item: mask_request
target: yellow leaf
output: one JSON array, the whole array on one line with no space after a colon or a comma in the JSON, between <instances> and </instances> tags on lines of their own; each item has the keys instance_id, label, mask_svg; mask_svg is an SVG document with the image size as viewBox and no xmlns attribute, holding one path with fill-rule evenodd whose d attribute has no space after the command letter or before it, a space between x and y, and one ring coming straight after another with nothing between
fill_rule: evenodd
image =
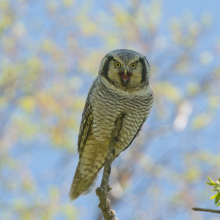
<instances>
[{"instance_id":1,"label":"yellow leaf","mask_svg":"<svg viewBox=\"0 0 220 220\"><path fill-rule=\"evenodd\" d=\"M20 100L20 105L24 110L29 112L33 112L34 109L36 104L34 98L31 96L27 96L23 98Z\"/></svg>"},{"instance_id":2,"label":"yellow leaf","mask_svg":"<svg viewBox=\"0 0 220 220\"><path fill-rule=\"evenodd\" d=\"M209 124L210 120L210 117L206 114L201 114L195 118L192 123L192 127L195 129L201 129Z\"/></svg>"},{"instance_id":3,"label":"yellow leaf","mask_svg":"<svg viewBox=\"0 0 220 220\"><path fill-rule=\"evenodd\" d=\"M51 187L49 190L49 192L50 198L57 199L59 198L59 193L60 195L59 190L57 187Z\"/></svg>"},{"instance_id":4,"label":"yellow leaf","mask_svg":"<svg viewBox=\"0 0 220 220\"><path fill-rule=\"evenodd\" d=\"M214 199L217 195L218 194L214 195L211 197L210 196L210 200Z\"/></svg>"},{"instance_id":5,"label":"yellow leaf","mask_svg":"<svg viewBox=\"0 0 220 220\"><path fill-rule=\"evenodd\" d=\"M72 0L63 0L64 5L67 7L71 7L73 5L74 1Z\"/></svg>"},{"instance_id":6,"label":"yellow leaf","mask_svg":"<svg viewBox=\"0 0 220 220\"><path fill-rule=\"evenodd\" d=\"M220 99L218 96L213 96L209 98L209 106L211 109L215 109L219 107L219 103Z\"/></svg>"},{"instance_id":7,"label":"yellow leaf","mask_svg":"<svg viewBox=\"0 0 220 220\"><path fill-rule=\"evenodd\" d=\"M170 83L168 82L164 82L162 83L158 83L156 87L155 88L156 93L161 94L165 95L164 96L172 101L177 102L181 97L181 95L178 89L179 88L177 88Z\"/></svg>"}]
</instances>

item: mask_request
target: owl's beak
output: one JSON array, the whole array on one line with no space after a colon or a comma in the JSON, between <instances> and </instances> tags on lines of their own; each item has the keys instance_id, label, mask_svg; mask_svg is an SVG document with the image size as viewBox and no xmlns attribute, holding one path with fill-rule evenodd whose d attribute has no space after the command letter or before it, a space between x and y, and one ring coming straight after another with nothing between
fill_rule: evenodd
<instances>
[{"instance_id":1,"label":"owl's beak","mask_svg":"<svg viewBox=\"0 0 220 220\"><path fill-rule=\"evenodd\" d=\"M131 75L132 75L129 71L128 67L126 66L124 66L124 70L121 72L119 72L120 77L121 77L123 85L124 84L126 84L130 81L128 80Z\"/></svg>"},{"instance_id":2,"label":"owl's beak","mask_svg":"<svg viewBox=\"0 0 220 220\"><path fill-rule=\"evenodd\" d=\"M124 68L124 73L126 77L128 70L126 66Z\"/></svg>"}]
</instances>

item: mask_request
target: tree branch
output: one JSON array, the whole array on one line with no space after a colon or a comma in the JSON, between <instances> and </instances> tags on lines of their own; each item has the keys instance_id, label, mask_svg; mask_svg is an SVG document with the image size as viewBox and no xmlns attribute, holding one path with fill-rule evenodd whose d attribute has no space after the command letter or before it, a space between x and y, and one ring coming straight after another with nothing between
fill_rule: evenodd
<instances>
[{"instance_id":1,"label":"tree branch","mask_svg":"<svg viewBox=\"0 0 220 220\"><path fill-rule=\"evenodd\" d=\"M206 209L200 208L194 207L196 208L191 208L195 211L199 211L210 212L220 214L220 210Z\"/></svg>"},{"instance_id":2,"label":"tree branch","mask_svg":"<svg viewBox=\"0 0 220 220\"><path fill-rule=\"evenodd\" d=\"M118 139L118 136L121 128L122 122L124 115L122 115L118 117L115 123L115 128L113 131L113 137L109 145L109 146L106 159L105 162L101 186L96 189L96 193L99 198L100 202L99 206L98 206L102 211L105 220L117 220L115 211L111 209L110 204L110 200L108 199L107 198L108 193L111 189L108 184L109 179L111 171L111 165L114 159L115 149L115 145Z\"/></svg>"}]
</instances>

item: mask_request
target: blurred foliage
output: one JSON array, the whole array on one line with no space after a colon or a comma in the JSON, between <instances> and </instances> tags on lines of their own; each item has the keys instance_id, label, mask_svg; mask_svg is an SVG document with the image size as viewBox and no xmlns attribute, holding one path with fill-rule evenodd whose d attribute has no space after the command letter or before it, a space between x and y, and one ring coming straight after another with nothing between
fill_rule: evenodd
<instances>
[{"instance_id":1,"label":"blurred foliage","mask_svg":"<svg viewBox=\"0 0 220 220\"><path fill-rule=\"evenodd\" d=\"M145 54L151 65L151 83L155 96L155 105L152 113L136 142L114 162L111 177L111 201L119 219L127 213L126 219L178 219L183 213L186 219L203 219L202 214L190 212L191 207L206 202L207 195L198 186L206 175L217 176L219 167L219 132L220 90L220 67L218 62L220 51L220 40L209 41L212 25L212 15L206 14L197 20L190 11L168 21L164 15L163 2L131 0L125 2L109 1L98 1L50 0L46 1L10 0L0 0L0 159L0 219L102 219L96 204L92 202L96 194L89 195L71 204L68 198L68 192L77 160L77 137L81 115L89 88L98 71L100 62L107 52L119 48L128 48ZM88 210L98 210L92 213Z\"/></svg>"},{"instance_id":2,"label":"blurred foliage","mask_svg":"<svg viewBox=\"0 0 220 220\"><path fill-rule=\"evenodd\" d=\"M220 206L220 181L219 183L220 179L220 178L215 182L209 177L207 177L209 181L209 182L206 183L209 185L214 186L214 189L211 191L215 191L218 192L209 199L214 199L215 197L215 202L216 206Z\"/></svg>"}]
</instances>

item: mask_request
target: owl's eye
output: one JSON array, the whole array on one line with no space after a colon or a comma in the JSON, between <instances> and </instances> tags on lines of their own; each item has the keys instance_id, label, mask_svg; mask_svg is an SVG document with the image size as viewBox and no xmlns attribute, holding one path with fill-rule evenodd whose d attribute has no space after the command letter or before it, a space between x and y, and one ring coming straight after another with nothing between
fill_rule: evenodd
<instances>
[{"instance_id":1,"label":"owl's eye","mask_svg":"<svg viewBox=\"0 0 220 220\"><path fill-rule=\"evenodd\" d=\"M136 67L136 63L132 63L131 66L132 69L135 69Z\"/></svg>"},{"instance_id":2,"label":"owl's eye","mask_svg":"<svg viewBox=\"0 0 220 220\"><path fill-rule=\"evenodd\" d=\"M115 62L115 67L118 68L122 65L118 62Z\"/></svg>"}]
</instances>

